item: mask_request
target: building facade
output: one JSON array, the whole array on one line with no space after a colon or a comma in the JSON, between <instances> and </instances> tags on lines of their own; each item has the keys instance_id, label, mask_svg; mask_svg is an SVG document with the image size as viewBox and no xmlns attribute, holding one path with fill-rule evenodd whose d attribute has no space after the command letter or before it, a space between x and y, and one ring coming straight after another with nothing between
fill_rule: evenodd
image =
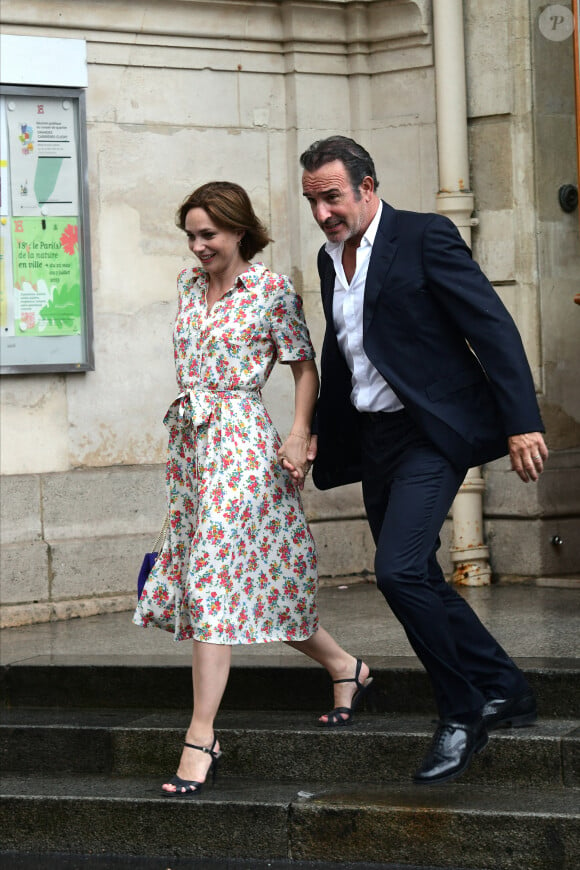
<instances>
[{"instance_id":1,"label":"building facade","mask_svg":"<svg viewBox=\"0 0 580 870\"><path fill-rule=\"evenodd\" d=\"M573 582L580 573L580 308L573 301L580 288L579 210L565 211L561 190L578 190L578 154L571 2L551 6L531 0L321 0L112 0L98 4L74 0L3 0L3 35L81 40L86 47L86 120L94 369L83 372L29 372L1 376L2 624L9 625L130 608L140 559L156 535L164 514L163 464L166 439L162 418L175 393L171 341L176 302L176 275L192 258L174 219L177 206L194 187L212 178L236 181L247 189L274 240L262 257L275 270L289 275L302 295L315 347L320 348L323 328L315 256L323 238L301 196L298 156L316 138L342 132L362 142L375 158L382 197L398 207L426 211L440 209L440 137L438 125L436 34L445 45L445 18L439 24L432 5L458 4L463 15L469 170L474 209L470 218L472 251L517 321L529 356L552 454L539 485L524 485L510 472L507 458L485 467L484 526L493 576L503 582L527 579ZM304 499L318 547L322 577L371 576L374 552L357 486L321 494L308 487ZM291 375L278 366L265 397L281 433L287 429L293 404ZM442 562L450 574L451 519L443 530Z\"/></svg>"}]
</instances>

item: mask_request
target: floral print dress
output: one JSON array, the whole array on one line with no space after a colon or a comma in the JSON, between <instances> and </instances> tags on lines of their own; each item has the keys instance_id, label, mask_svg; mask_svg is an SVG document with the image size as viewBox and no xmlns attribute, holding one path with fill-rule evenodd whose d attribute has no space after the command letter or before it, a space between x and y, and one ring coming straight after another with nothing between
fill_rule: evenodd
<instances>
[{"instance_id":1,"label":"floral print dress","mask_svg":"<svg viewBox=\"0 0 580 870\"><path fill-rule=\"evenodd\" d=\"M174 330L174 351L179 394L163 419L170 435L166 475L170 532L145 585L132 621L141 626L154 625L173 633L176 640L190 639L220 644L245 644L270 641L304 640L317 630L317 566L315 545L305 518L299 492L277 458L280 440L260 395L275 363L313 359L314 355L300 301L289 280L256 263L238 278L234 287L207 312L206 295L209 280L204 269L187 267L178 277L179 307Z\"/></svg>"}]
</instances>

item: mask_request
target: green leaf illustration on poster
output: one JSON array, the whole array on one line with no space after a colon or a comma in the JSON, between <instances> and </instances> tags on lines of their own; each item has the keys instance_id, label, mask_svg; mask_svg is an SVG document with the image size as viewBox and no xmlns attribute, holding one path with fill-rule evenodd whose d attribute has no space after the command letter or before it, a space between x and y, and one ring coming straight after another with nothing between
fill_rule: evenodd
<instances>
[{"instance_id":1,"label":"green leaf illustration on poster","mask_svg":"<svg viewBox=\"0 0 580 870\"><path fill-rule=\"evenodd\" d=\"M80 318L81 313L80 304L80 289L78 283L73 285L64 284L54 290L51 301L39 310L39 317L58 329L61 332L67 329L71 323Z\"/></svg>"},{"instance_id":2,"label":"green leaf illustration on poster","mask_svg":"<svg viewBox=\"0 0 580 870\"><path fill-rule=\"evenodd\" d=\"M79 335L81 330L81 285L77 218L54 218L23 217L13 219L14 308L14 335L22 336Z\"/></svg>"}]
</instances>

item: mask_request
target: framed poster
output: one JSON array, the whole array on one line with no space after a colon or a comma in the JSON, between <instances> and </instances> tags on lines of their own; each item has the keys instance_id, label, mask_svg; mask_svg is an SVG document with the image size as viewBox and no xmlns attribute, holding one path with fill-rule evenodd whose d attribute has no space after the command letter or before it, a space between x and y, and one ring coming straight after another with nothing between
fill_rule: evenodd
<instances>
[{"instance_id":1,"label":"framed poster","mask_svg":"<svg viewBox=\"0 0 580 870\"><path fill-rule=\"evenodd\" d=\"M580 23L579 0L573 0L574 26L574 66L575 88L576 126L577 169L578 167L578 183L580 186ZM580 209L579 211L579 221L580 219Z\"/></svg>"},{"instance_id":2,"label":"framed poster","mask_svg":"<svg viewBox=\"0 0 580 870\"><path fill-rule=\"evenodd\" d=\"M84 89L1 85L0 90L0 374L52 371L85 371L94 369L86 153L86 133Z\"/></svg>"}]
</instances>

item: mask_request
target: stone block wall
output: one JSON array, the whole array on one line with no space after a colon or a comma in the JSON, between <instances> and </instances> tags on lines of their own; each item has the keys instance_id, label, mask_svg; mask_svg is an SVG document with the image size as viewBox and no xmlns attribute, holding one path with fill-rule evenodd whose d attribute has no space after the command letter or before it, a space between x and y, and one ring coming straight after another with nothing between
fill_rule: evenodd
<instances>
[{"instance_id":1,"label":"stone block wall","mask_svg":"<svg viewBox=\"0 0 580 870\"><path fill-rule=\"evenodd\" d=\"M509 470L509 460L503 459L487 465L485 470L486 490L485 496L486 534L492 556L492 570L505 581L533 578L578 578L580 563L580 542L578 517L580 513L580 450L552 452L544 472L536 485L506 486L506 479L516 476Z\"/></svg>"},{"instance_id":2,"label":"stone block wall","mask_svg":"<svg viewBox=\"0 0 580 870\"><path fill-rule=\"evenodd\" d=\"M175 396L171 343L176 275L192 258L174 222L175 208L195 186L212 178L228 178L245 186L275 240L262 255L267 265L290 276L302 296L315 347L321 348L323 326L315 254L324 240L300 194L299 153L314 140L339 131L363 141L375 158L383 197L402 209L435 210L438 187L434 70L430 0L286 0L282 3L196 0L83 2L2 0L3 33L86 39L88 64L87 117L96 371L84 374L9 376L1 382L2 550L1 602L6 619L31 621L132 606L135 572L163 517L164 411ZM567 488L578 476L578 311L563 308L578 273L577 215L563 217L552 201L556 181L575 181L569 140L550 162L549 142L568 137L572 115L569 45L557 53L537 36L540 3L464 0L471 169L478 225L473 232L474 253L516 319L529 355L554 454L540 488L524 487L501 461L487 468L486 525L494 574L499 579L580 574L580 537L572 532L580 507ZM322 494L306 489L305 504L319 548L322 576L335 577L372 573L372 547L357 489ZM265 398L281 434L288 429L293 401L291 375L277 366ZM449 574L449 523L445 524L441 556ZM553 530L560 530L564 544L555 550ZM556 88L564 94L556 106L550 96Z\"/></svg>"},{"instance_id":3,"label":"stone block wall","mask_svg":"<svg viewBox=\"0 0 580 870\"><path fill-rule=\"evenodd\" d=\"M165 512L164 469L162 465L129 466L60 473L4 477L2 483L2 513L0 517L0 627L131 609L136 602L136 579L143 555L150 550L161 527ZM317 545L321 583L354 582L372 578L374 549L364 514L359 487L354 485L339 492L317 493L309 481L304 494L305 507Z\"/></svg>"}]
</instances>

